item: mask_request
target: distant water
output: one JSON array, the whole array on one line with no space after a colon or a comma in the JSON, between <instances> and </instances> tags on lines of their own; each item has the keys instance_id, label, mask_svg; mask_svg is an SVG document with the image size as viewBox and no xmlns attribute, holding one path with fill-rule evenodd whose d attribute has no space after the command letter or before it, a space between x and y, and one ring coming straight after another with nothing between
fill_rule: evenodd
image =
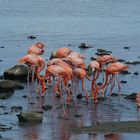
<instances>
[{"instance_id":1,"label":"distant water","mask_svg":"<svg viewBox=\"0 0 140 140\"><path fill-rule=\"evenodd\" d=\"M49 58L51 51L56 49L60 47L69 47L79 52L84 53L87 57L86 62L90 61L89 57L93 56L97 48L105 48L112 51L114 56L119 57L123 59L130 60L138 60L140 55L140 0L20 0L0 0L0 47L4 45L4 48L0 48L0 60L3 60L0 63L0 74L2 74L4 70L18 63L18 59L27 53L27 49L30 45L39 41L43 41L45 43L46 51L44 55L45 58ZM128 80L127 85L123 85L123 92L128 93L140 90L139 85L140 78L134 76L132 72L139 71L140 67L138 66L129 67L133 75L123 77L123 79ZM95 48L82 51L78 47L81 42L86 43L95 47ZM31 40L26 37L33 34L33 35L37 36L37 40ZM126 46L130 47L130 50L125 50L122 48ZM124 139L130 138L128 134L124 135Z\"/></svg>"}]
</instances>

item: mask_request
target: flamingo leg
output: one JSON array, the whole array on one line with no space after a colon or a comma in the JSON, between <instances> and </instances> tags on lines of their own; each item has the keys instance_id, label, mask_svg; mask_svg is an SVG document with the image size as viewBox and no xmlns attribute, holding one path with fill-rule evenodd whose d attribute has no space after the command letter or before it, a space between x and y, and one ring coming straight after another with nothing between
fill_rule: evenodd
<instances>
[{"instance_id":1,"label":"flamingo leg","mask_svg":"<svg viewBox=\"0 0 140 140\"><path fill-rule=\"evenodd\" d=\"M118 75L116 75L116 79L118 84L118 89L120 95L121 93L121 86L120 82L118 78Z\"/></svg>"},{"instance_id":2,"label":"flamingo leg","mask_svg":"<svg viewBox=\"0 0 140 140\"><path fill-rule=\"evenodd\" d=\"M84 86L84 77L82 80L82 88L86 94L86 96L87 102L89 99L88 93L85 87Z\"/></svg>"},{"instance_id":3,"label":"flamingo leg","mask_svg":"<svg viewBox=\"0 0 140 140\"><path fill-rule=\"evenodd\" d=\"M112 94L112 92L115 86L115 75L112 75L112 79L111 84L112 82L110 90L110 94Z\"/></svg>"}]
</instances>

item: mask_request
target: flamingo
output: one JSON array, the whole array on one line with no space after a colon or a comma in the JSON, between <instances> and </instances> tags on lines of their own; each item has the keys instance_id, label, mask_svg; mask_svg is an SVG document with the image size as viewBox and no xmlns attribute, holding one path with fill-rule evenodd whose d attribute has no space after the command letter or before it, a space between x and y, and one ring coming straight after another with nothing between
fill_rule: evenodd
<instances>
[{"instance_id":1,"label":"flamingo","mask_svg":"<svg viewBox=\"0 0 140 140\"><path fill-rule=\"evenodd\" d=\"M56 50L57 51L52 52L52 54L50 58L50 59L57 58L63 58L67 57L68 53L69 55L71 51L72 53L72 50L66 47L63 47Z\"/></svg>"},{"instance_id":2,"label":"flamingo","mask_svg":"<svg viewBox=\"0 0 140 140\"><path fill-rule=\"evenodd\" d=\"M106 68L106 78L105 82L101 88L98 88L96 85L96 92L94 92L95 96L95 104L97 101L97 95L99 90L101 89L102 91L102 96L104 96L104 91L106 87L108 84L108 80L110 75L112 75L112 77L110 81L111 81L111 83L116 81L113 81L116 75L117 75L123 70L127 70L129 67L128 66L123 64L124 63L117 62L115 62L111 64ZM111 88L110 93L112 93L112 91L115 85L115 82ZM118 82L118 86L120 91L121 86L120 88L120 84L118 80L117 79Z\"/></svg>"},{"instance_id":3,"label":"flamingo","mask_svg":"<svg viewBox=\"0 0 140 140\"><path fill-rule=\"evenodd\" d=\"M81 79L82 83L82 88L85 93L86 93L86 97L87 101L89 100L89 96L87 91L84 85L84 78L86 78L91 81L93 81L87 76L89 75L87 75L85 70L80 68L74 68L73 70L73 74L75 78L77 78Z\"/></svg>"},{"instance_id":4,"label":"flamingo","mask_svg":"<svg viewBox=\"0 0 140 140\"><path fill-rule=\"evenodd\" d=\"M31 46L30 48L29 46L28 53L28 54L32 54L41 55L44 53L44 44L40 42L36 43L36 44Z\"/></svg>"},{"instance_id":5,"label":"flamingo","mask_svg":"<svg viewBox=\"0 0 140 140\"><path fill-rule=\"evenodd\" d=\"M100 65L98 61L91 61L88 67L89 68L93 71L92 85L91 88L91 95L93 95L92 92L94 92L95 88L95 84L97 83L95 83L99 76L100 72Z\"/></svg>"},{"instance_id":6,"label":"flamingo","mask_svg":"<svg viewBox=\"0 0 140 140\"><path fill-rule=\"evenodd\" d=\"M32 78L32 82L33 82L34 76L34 72L35 72L37 76L38 76L43 69L44 69L45 65L45 60L40 56L33 54L29 54L19 59L19 63L21 64L25 64L32 68L33 68ZM28 71L28 73L27 80L29 84L29 75L30 71ZM41 81L40 81L41 83L43 82ZM38 88L39 90L39 87Z\"/></svg>"}]
</instances>

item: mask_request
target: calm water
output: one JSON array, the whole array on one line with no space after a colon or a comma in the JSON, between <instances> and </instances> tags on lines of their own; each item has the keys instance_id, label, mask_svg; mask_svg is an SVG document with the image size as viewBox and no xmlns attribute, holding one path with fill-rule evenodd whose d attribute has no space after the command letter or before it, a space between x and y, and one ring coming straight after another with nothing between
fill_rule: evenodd
<instances>
[{"instance_id":1,"label":"calm water","mask_svg":"<svg viewBox=\"0 0 140 140\"><path fill-rule=\"evenodd\" d=\"M130 60L138 60L140 49L140 43L139 39L140 35L140 1L138 0L69 0L23 0L19 2L19 0L0 0L0 46L4 46L4 48L0 48L0 59L3 60L0 64L0 74L2 74L4 70L16 64L19 58L26 54L28 46L38 41L42 41L45 43L46 51L43 58L49 58L51 51L60 47L68 47L68 43L72 49L85 54L87 57L86 62L90 61L89 57L93 56L97 48L105 48L112 51L114 56L119 57L123 59ZM14 140L14 134L18 138L23 135L23 139L30 139L30 137L26 136L24 131L31 132L33 130L39 134L32 140L42 140L46 137L49 139L53 139L54 132L52 132L54 126L50 124L52 122L45 116L45 125L50 127L39 126L35 127L24 128L16 126L14 131L8 134L10 138L11 135ZM123 92L127 94L128 93L136 91L139 91L139 83L140 79L139 76L133 76L133 72L138 71L139 73L139 66L134 66L129 68L132 74L128 76L124 76L123 79L128 81L127 85L123 85ZM119 136L118 140L122 139L124 140L133 138L134 139L139 139L140 137L138 133L137 135L131 134L126 134ZM106 139L101 135L98 136L100 137L92 138L87 135L76 136L76 138L72 134L71 139L99 139ZM79 50L78 45L83 42L95 47L92 49L88 49L83 51ZM38 37L36 40L31 40L26 37L32 34ZM60 123L56 122L62 127L69 126L71 124L65 122ZM125 50L122 48L126 46L130 46L130 50ZM14 99L19 96L17 92L17 96L9 101L12 105ZM15 120L11 119L13 121L17 122L16 117ZM4 104L8 104L6 100ZM64 140L68 140L64 136ZM23 92L26 93L26 90Z\"/></svg>"}]
</instances>

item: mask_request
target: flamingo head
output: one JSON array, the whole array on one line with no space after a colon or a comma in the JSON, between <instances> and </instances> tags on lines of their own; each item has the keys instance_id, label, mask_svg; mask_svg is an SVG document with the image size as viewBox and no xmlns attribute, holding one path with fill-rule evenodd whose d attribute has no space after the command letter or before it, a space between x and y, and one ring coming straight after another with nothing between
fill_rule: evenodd
<instances>
[{"instance_id":1,"label":"flamingo head","mask_svg":"<svg viewBox=\"0 0 140 140\"><path fill-rule=\"evenodd\" d=\"M41 49L45 48L44 47L44 44L42 42L38 42L37 44L36 42L36 46Z\"/></svg>"}]
</instances>

